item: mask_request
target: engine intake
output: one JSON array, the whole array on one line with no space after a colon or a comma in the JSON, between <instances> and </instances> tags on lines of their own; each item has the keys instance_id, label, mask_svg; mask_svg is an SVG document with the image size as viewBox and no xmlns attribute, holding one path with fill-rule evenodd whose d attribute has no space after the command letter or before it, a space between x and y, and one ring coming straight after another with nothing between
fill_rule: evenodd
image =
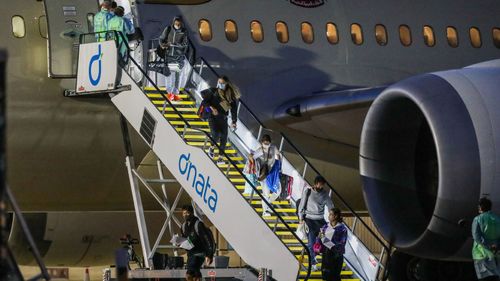
<instances>
[{"instance_id":1,"label":"engine intake","mask_svg":"<svg viewBox=\"0 0 500 281\"><path fill-rule=\"evenodd\" d=\"M374 222L384 238L401 250L421 257L460 260L470 258L471 232L470 226L473 218L477 213L477 202L480 196L489 195L495 207L500 207L500 193L494 189L499 185L500 146L500 116L498 108L500 104L500 59L467 68L417 76L404 80L389 87L375 100L368 113L363 127L360 150L360 165L365 201Z\"/></svg>"}]
</instances>

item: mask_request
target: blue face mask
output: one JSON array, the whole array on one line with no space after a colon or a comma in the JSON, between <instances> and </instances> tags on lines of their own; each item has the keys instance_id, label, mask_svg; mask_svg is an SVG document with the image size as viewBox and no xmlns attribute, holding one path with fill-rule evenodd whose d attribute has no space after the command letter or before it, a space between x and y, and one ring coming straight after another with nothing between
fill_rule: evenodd
<instances>
[{"instance_id":1,"label":"blue face mask","mask_svg":"<svg viewBox=\"0 0 500 281\"><path fill-rule=\"evenodd\" d=\"M225 90L226 86L226 84L222 83L217 83L217 88L223 90Z\"/></svg>"}]
</instances>

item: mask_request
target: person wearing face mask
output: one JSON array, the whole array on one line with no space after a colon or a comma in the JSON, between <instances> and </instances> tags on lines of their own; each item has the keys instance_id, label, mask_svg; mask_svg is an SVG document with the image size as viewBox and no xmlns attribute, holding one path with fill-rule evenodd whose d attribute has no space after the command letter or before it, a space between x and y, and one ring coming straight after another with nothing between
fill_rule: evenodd
<instances>
[{"instance_id":1,"label":"person wearing face mask","mask_svg":"<svg viewBox=\"0 0 500 281\"><path fill-rule=\"evenodd\" d=\"M281 157L279 150L275 145L271 143L271 138L268 134L264 134L260 140L261 146L255 150L254 154L250 154L248 157L251 159L255 159L258 164L259 169L257 171L260 184L262 188L262 193L267 202L271 203L275 201L278 197L281 190L281 186L278 180L277 184L274 188L274 190L271 190L267 182L267 177L275 164ZM262 216L270 216L270 207L262 200L261 205L262 203L263 212ZM262 166L267 165L267 174L262 174L264 171Z\"/></svg>"},{"instance_id":2,"label":"person wearing face mask","mask_svg":"<svg viewBox=\"0 0 500 281\"><path fill-rule=\"evenodd\" d=\"M182 18L178 16L173 19L173 23L165 28L160 36L160 44L156 51L159 57L163 58L166 63L178 63L181 69L188 46L188 31L183 25ZM171 73L167 66L163 74L168 77L172 74L175 75L165 84L171 85L168 96L169 100L173 100L177 101L181 98L178 96L179 88L183 88L179 84L180 79L179 72Z\"/></svg>"},{"instance_id":3,"label":"person wearing face mask","mask_svg":"<svg viewBox=\"0 0 500 281\"><path fill-rule=\"evenodd\" d=\"M215 150L216 146L212 143L209 149L208 153L210 157L217 160L217 164L224 164L223 156L225 152L225 148L227 143L228 132L227 119L227 114L221 106L221 101L219 96L215 88L210 88L202 91L201 94L203 99L200 107L202 107L207 110L204 116L208 119L210 130L211 135L215 142L218 142L220 146L220 150L218 156L216 155Z\"/></svg>"},{"instance_id":4,"label":"person wearing face mask","mask_svg":"<svg viewBox=\"0 0 500 281\"><path fill-rule=\"evenodd\" d=\"M312 268L315 272L319 269L316 267L317 262L315 258L315 254L313 250L313 246L322 226L326 223L324 217L326 207L328 210L334 208L333 203L328 191L325 187L326 181L324 177L318 175L314 181L314 185L310 188L305 188L302 195L298 210L299 220L300 224L306 224L309 230L308 237L308 247L310 251Z\"/></svg>"},{"instance_id":5,"label":"person wearing face mask","mask_svg":"<svg viewBox=\"0 0 500 281\"><path fill-rule=\"evenodd\" d=\"M226 112L226 116L230 111L231 115L231 127L234 131L236 129L237 119L237 110L238 104L239 94L229 82L228 76L221 76L217 82L217 91L221 100L221 105Z\"/></svg>"}]
</instances>

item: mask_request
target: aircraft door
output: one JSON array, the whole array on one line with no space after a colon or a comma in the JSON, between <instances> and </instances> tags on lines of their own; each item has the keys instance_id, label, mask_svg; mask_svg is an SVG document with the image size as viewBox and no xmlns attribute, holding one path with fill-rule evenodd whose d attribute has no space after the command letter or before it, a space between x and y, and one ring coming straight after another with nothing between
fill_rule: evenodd
<instances>
[{"instance_id":1,"label":"aircraft door","mask_svg":"<svg viewBox=\"0 0 500 281\"><path fill-rule=\"evenodd\" d=\"M78 49L80 34L91 32L93 31L93 18L98 9L98 0L44 0L46 19L48 23L48 68L49 77L54 78L75 78L77 71Z\"/></svg>"}]
</instances>

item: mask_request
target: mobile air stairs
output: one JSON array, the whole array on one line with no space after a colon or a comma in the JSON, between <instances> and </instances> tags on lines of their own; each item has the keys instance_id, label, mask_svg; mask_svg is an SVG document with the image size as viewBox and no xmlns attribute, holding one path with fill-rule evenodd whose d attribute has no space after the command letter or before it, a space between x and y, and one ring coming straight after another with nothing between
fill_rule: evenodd
<instances>
[{"instance_id":1,"label":"mobile air stairs","mask_svg":"<svg viewBox=\"0 0 500 281\"><path fill-rule=\"evenodd\" d=\"M196 113L201 91L216 83L218 76L214 69L201 57L196 63L189 63L186 59L182 68L188 75L186 87L181 90L181 101L168 101L165 89L159 87L151 76L162 77L159 73L146 72L137 61L130 57L127 67L117 67L117 44L114 40L88 43L81 39L77 91L84 93L112 91L111 100L122 115L122 128L127 129L126 121L133 127L182 187L196 204L247 264L256 269L271 269L274 280L321 280L321 271L311 272L307 242L299 239L295 234L298 223L293 200L267 203L271 208L272 216L262 217L260 187L249 182L242 172L246 158L252 148L258 147L258 140L263 133L270 134L282 153L283 173L292 177L294 186L303 186L320 174L285 135L268 130L241 100L239 104L239 118L236 130L230 132L223 164L217 163L208 154L208 148L214 142L209 133L208 122L199 119ZM388 248L367 225L347 204L337 192L328 184L334 196L345 204L346 215L350 212L354 220L350 228L345 257L345 266L342 274L343 280L381 280L385 277ZM159 247L159 240L150 248L138 186L138 180L151 190L147 180L139 176L135 169L131 151L127 149L126 163L132 188L143 253L148 268L154 251ZM380 243L376 258L355 234L361 227L366 227L366 233ZM179 223L172 215L173 207L165 204L159 196L154 196L167 213L168 224L173 220ZM132 71L140 71L145 78L140 83L134 82ZM121 75L121 83L117 88L115 81L116 74ZM249 184L252 190L250 194L244 193L245 184ZM81 36L91 39L95 38L94 34ZM125 143L129 142L125 133ZM120 88L121 93L113 89Z\"/></svg>"}]
</instances>

